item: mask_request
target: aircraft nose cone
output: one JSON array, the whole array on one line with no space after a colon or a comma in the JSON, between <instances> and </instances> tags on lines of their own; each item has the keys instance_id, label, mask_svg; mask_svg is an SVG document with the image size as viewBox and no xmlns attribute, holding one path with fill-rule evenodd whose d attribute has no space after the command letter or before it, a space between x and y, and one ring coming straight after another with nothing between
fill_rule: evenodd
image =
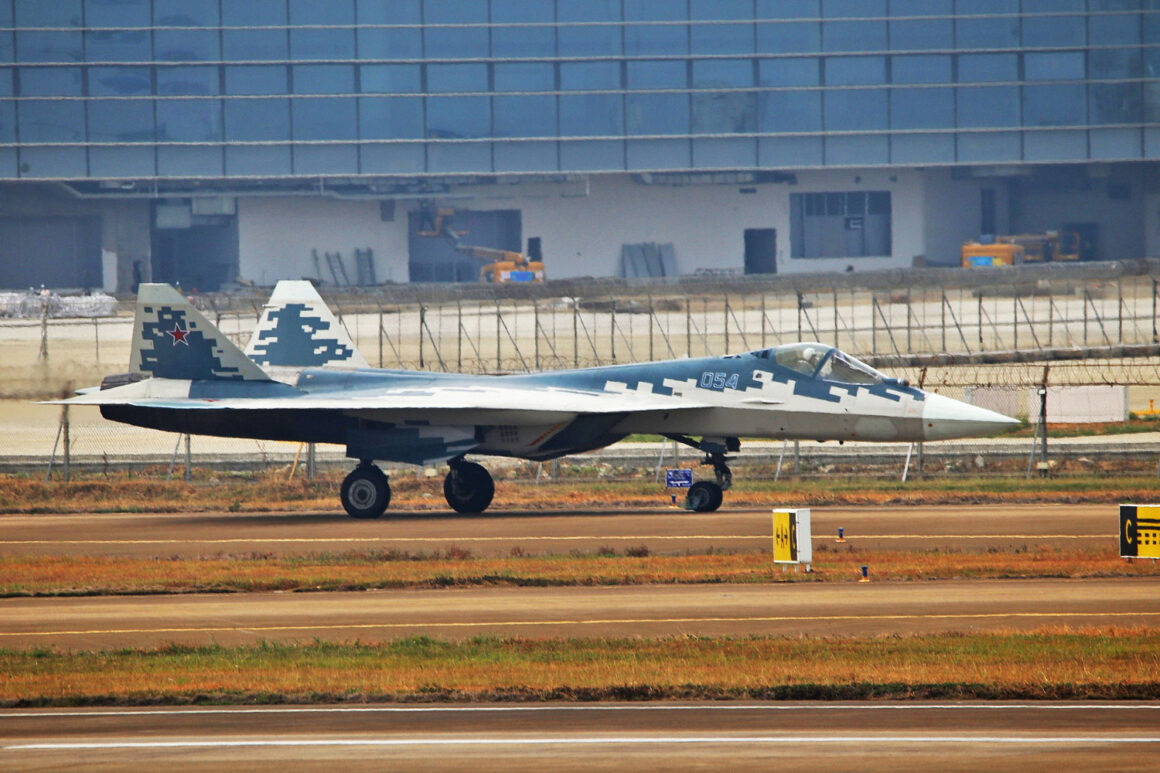
<instances>
[{"instance_id":1,"label":"aircraft nose cone","mask_svg":"<svg viewBox=\"0 0 1160 773\"><path fill-rule=\"evenodd\" d=\"M934 440L976 436L983 435L1018 424L1018 420L993 411L975 406L937 394L927 393L925 398L922 416L923 422L923 435L926 440Z\"/></svg>"}]
</instances>

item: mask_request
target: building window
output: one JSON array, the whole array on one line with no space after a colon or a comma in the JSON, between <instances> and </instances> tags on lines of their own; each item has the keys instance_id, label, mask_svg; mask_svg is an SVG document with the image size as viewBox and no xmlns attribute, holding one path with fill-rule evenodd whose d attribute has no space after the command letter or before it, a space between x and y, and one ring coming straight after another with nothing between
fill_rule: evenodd
<instances>
[{"instance_id":1,"label":"building window","mask_svg":"<svg viewBox=\"0 0 1160 773\"><path fill-rule=\"evenodd\" d=\"M889 256L892 250L891 219L891 193L886 191L790 194L792 258L851 258L875 256Z\"/></svg>"}]
</instances>

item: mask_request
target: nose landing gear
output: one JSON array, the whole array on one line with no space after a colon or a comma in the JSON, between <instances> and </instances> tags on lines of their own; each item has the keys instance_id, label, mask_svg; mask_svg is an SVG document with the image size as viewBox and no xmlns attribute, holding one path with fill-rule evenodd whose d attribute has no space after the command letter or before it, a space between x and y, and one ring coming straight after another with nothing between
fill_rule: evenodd
<instances>
[{"instance_id":1,"label":"nose landing gear","mask_svg":"<svg viewBox=\"0 0 1160 773\"><path fill-rule=\"evenodd\" d=\"M699 441L685 435L666 435L666 437L694 448L705 453L702 464L713 465L716 482L708 481L698 481L691 486L686 497L686 508L698 512L712 512L717 510L723 502L723 493L732 486L732 474L728 464L729 458L726 453L739 451L740 445L738 438L703 438Z\"/></svg>"}]
</instances>

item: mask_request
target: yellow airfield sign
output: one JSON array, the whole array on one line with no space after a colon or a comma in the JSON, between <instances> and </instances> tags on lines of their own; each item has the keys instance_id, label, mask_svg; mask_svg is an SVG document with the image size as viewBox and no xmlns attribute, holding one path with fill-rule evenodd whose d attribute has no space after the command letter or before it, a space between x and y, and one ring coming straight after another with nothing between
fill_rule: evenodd
<instances>
[{"instance_id":1,"label":"yellow airfield sign","mask_svg":"<svg viewBox=\"0 0 1160 773\"><path fill-rule=\"evenodd\" d=\"M1127 558L1145 558L1160 559L1160 505L1143 505L1121 504L1119 512L1119 527L1120 555Z\"/></svg>"},{"instance_id":2,"label":"yellow airfield sign","mask_svg":"<svg viewBox=\"0 0 1160 773\"><path fill-rule=\"evenodd\" d=\"M812 563L812 541L809 508L803 509L777 509L773 511L773 553L775 563Z\"/></svg>"}]
</instances>

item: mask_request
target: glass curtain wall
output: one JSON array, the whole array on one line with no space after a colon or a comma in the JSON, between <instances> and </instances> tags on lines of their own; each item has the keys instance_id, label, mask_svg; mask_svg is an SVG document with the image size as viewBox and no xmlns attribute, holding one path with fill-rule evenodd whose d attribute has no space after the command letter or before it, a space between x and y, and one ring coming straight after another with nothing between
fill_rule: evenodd
<instances>
[{"instance_id":1,"label":"glass curtain wall","mask_svg":"<svg viewBox=\"0 0 1160 773\"><path fill-rule=\"evenodd\" d=\"M467 0L0 0L0 178L292 177L726 169L1140 159L1160 157L1160 0Z\"/></svg>"}]
</instances>

